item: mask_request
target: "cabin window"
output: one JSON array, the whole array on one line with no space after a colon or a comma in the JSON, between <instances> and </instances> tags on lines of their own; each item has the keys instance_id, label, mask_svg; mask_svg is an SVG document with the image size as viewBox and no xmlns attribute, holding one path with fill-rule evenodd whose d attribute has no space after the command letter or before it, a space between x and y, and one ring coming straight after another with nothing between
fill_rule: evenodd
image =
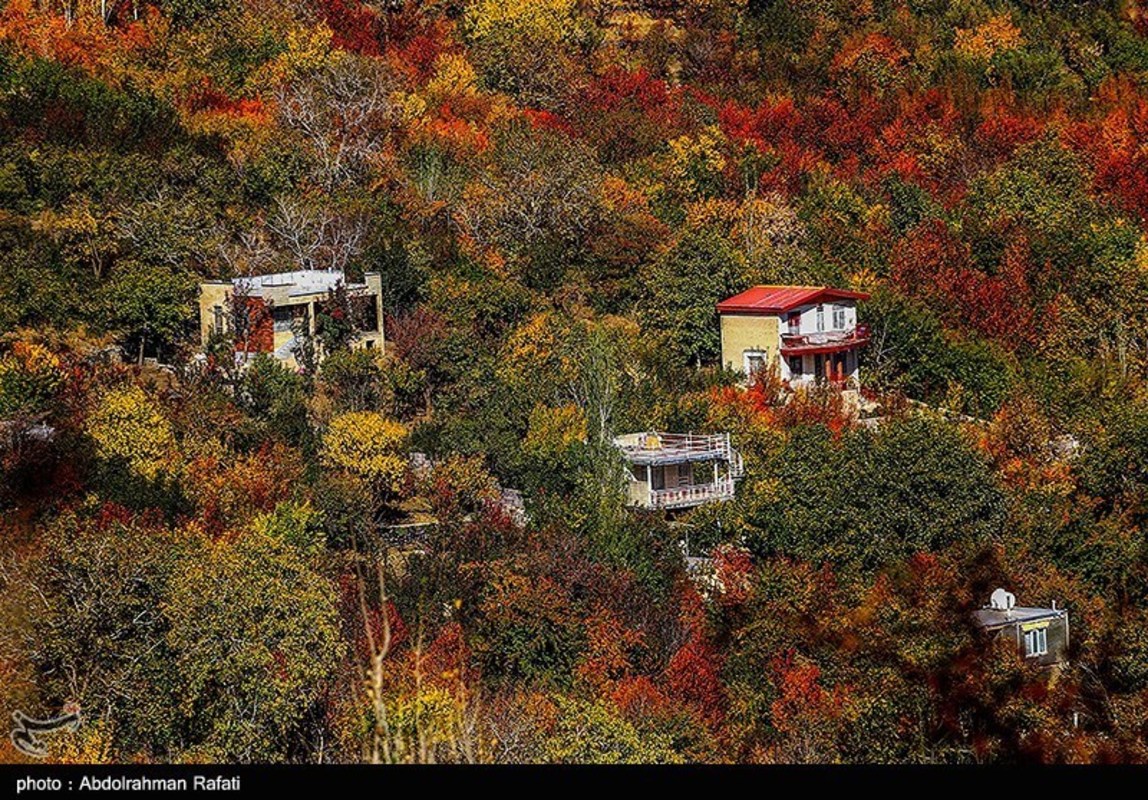
<instances>
[{"instance_id":1,"label":"cabin window","mask_svg":"<svg viewBox=\"0 0 1148 800\"><path fill-rule=\"evenodd\" d=\"M1024 633L1025 651L1026 657L1034 657L1046 655L1048 651L1047 642L1047 627L1027 631Z\"/></svg>"},{"instance_id":2,"label":"cabin window","mask_svg":"<svg viewBox=\"0 0 1148 800\"><path fill-rule=\"evenodd\" d=\"M844 330L846 327L846 309L844 306L836 305L833 308L833 326L835 330Z\"/></svg>"},{"instance_id":3,"label":"cabin window","mask_svg":"<svg viewBox=\"0 0 1148 800\"><path fill-rule=\"evenodd\" d=\"M816 330L822 333L825 329L825 314L823 305L819 305L816 310Z\"/></svg>"}]
</instances>

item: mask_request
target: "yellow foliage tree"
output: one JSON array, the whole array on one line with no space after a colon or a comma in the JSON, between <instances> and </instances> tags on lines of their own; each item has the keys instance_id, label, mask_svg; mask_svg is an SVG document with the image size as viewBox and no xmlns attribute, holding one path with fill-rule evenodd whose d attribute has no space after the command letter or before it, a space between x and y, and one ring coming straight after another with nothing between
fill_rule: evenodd
<instances>
[{"instance_id":1,"label":"yellow foliage tree","mask_svg":"<svg viewBox=\"0 0 1148 800\"><path fill-rule=\"evenodd\" d=\"M714 195L722 185L723 175L727 162L724 150L727 143L724 135L718 126L712 125L705 128L695 135L684 135L668 141L668 151L661 166L666 185L660 188L660 192L668 192L686 202Z\"/></svg>"},{"instance_id":2,"label":"yellow foliage tree","mask_svg":"<svg viewBox=\"0 0 1148 800\"><path fill-rule=\"evenodd\" d=\"M516 390L542 393L568 380L568 366L561 357L562 343L568 336L567 326L552 312L540 312L531 316L510 335L499 360L498 377Z\"/></svg>"},{"instance_id":3,"label":"yellow foliage tree","mask_svg":"<svg viewBox=\"0 0 1148 800\"><path fill-rule=\"evenodd\" d=\"M11 351L0 359L0 415L40 411L63 382L63 375L60 361L51 351L39 344L19 341L13 344Z\"/></svg>"},{"instance_id":4,"label":"yellow foliage tree","mask_svg":"<svg viewBox=\"0 0 1148 800\"><path fill-rule=\"evenodd\" d=\"M508 92L527 105L551 108L561 104L568 78L582 66L575 55L579 44L593 41L594 27L582 13L577 0L479 0L467 6L463 27L476 63L490 85L499 90Z\"/></svg>"},{"instance_id":5,"label":"yellow foliage tree","mask_svg":"<svg viewBox=\"0 0 1148 800\"><path fill-rule=\"evenodd\" d=\"M158 403L137 386L132 385L111 390L104 394L86 423L86 432L95 441L99 455L104 458L122 459L134 473L149 480L157 477L169 463L176 443L172 428Z\"/></svg>"},{"instance_id":6,"label":"yellow foliage tree","mask_svg":"<svg viewBox=\"0 0 1148 800\"><path fill-rule=\"evenodd\" d=\"M993 17L983 24L974 29L957 29L954 50L958 53L972 58L989 59L998 52L1015 49L1024 45L1024 39L1019 28L1013 24L1008 14L1001 14Z\"/></svg>"},{"instance_id":7,"label":"yellow foliage tree","mask_svg":"<svg viewBox=\"0 0 1148 800\"><path fill-rule=\"evenodd\" d=\"M323 438L323 461L329 466L347 471L391 492L398 492L406 467L403 449L406 443L408 432L405 426L376 412L365 411L345 413L334 418Z\"/></svg>"},{"instance_id":8,"label":"yellow foliage tree","mask_svg":"<svg viewBox=\"0 0 1148 800\"><path fill-rule=\"evenodd\" d=\"M524 39L532 44L557 43L568 33L570 24L577 14L577 0L481 0L468 6L466 20L469 34L476 39L505 36L509 33Z\"/></svg>"},{"instance_id":9,"label":"yellow foliage tree","mask_svg":"<svg viewBox=\"0 0 1148 800\"><path fill-rule=\"evenodd\" d=\"M115 212L99 205L86 197L70 200L61 210L47 209L39 213L32 221L33 230L46 236L61 246L69 259L89 267L97 280L102 278L117 247L114 231L115 221Z\"/></svg>"},{"instance_id":10,"label":"yellow foliage tree","mask_svg":"<svg viewBox=\"0 0 1148 800\"><path fill-rule=\"evenodd\" d=\"M584 412L578 406L571 404L558 407L552 407L540 404L535 407L530 414L528 431L523 444L526 451L544 458L555 458L566 452L573 444L586 441L586 420Z\"/></svg>"}]
</instances>

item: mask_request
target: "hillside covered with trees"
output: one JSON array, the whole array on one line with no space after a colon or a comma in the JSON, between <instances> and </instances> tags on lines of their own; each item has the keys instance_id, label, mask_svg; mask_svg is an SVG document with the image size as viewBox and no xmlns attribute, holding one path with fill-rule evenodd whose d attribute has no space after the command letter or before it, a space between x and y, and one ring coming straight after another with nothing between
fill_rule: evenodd
<instances>
[{"instance_id":1,"label":"hillside covered with trees","mask_svg":"<svg viewBox=\"0 0 1148 800\"><path fill-rule=\"evenodd\" d=\"M75 702L84 724L50 738L51 760L70 762L1144 762L1148 756L1148 10L1142 0L378 0L0 0L0 712L47 717ZM800 391L786 402L769 376L744 389L721 364L716 302L756 284L827 284L869 293L858 314L873 332L860 364L865 394L886 417L880 426L857 425L833 390ZM291 371L265 355L238 369L228 337L199 342L198 283L301 268L383 275L386 350L349 350L338 312L320 321L321 364ZM735 499L672 519L626 508L613 435L646 430L729 432L746 461ZM1000 585L1031 606L1056 601L1072 613L1070 664L1050 676L979 633L969 616ZM714 581L689 576L682 549L713 557ZM525 516L501 502L504 488L523 493ZM394 540L398 530L421 530L418 546ZM0 762L25 759L4 740Z\"/></svg>"}]
</instances>

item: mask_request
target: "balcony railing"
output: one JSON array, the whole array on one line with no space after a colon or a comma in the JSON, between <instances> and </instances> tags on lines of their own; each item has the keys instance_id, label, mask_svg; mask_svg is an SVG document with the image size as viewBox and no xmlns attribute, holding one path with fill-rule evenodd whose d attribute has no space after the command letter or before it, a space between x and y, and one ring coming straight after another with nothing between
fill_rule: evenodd
<instances>
[{"instance_id":1,"label":"balcony railing","mask_svg":"<svg viewBox=\"0 0 1148 800\"><path fill-rule=\"evenodd\" d=\"M804 334L787 332L782 334L782 346L783 352L788 352L804 350L816 350L821 348L848 347L867 343L870 338L870 331L868 325L859 325L852 329L839 331L828 331Z\"/></svg>"},{"instance_id":2,"label":"balcony railing","mask_svg":"<svg viewBox=\"0 0 1148 800\"><path fill-rule=\"evenodd\" d=\"M660 509L670 509L687 507L717 500L725 500L734 497L734 481L730 477L710 484L702 484L686 487L650 491L648 507Z\"/></svg>"},{"instance_id":3,"label":"balcony railing","mask_svg":"<svg viewBox=\"0 0 1148 800\"><path fill-rule=\"evenodd\" d=\"M838 389L849 389L856 390L860 388L858 379L853 376L847 376L839 379L826 376L819 377L811 374L792 377L786 381L791 388L799 388L810 389L819 385L829 386Z\"/></svg>"},{"instance_id":4,"label":"balcony railing","mask_svg":"<svg viewBox=\"0 0 1148 800\"><path fill-rule=\"evenodd\" d=\"M617 438L616 443L626 459L634 464L649 464L712 460L730 461L734 452L731 446L728 434L681 434L648 432Z\"/></svg>"}]
</instances>

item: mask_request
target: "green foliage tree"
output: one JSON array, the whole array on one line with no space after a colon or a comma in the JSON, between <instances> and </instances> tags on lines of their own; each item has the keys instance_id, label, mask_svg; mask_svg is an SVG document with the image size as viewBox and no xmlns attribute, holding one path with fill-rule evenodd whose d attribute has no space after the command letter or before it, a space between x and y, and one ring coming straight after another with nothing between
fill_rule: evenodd
<instances>
[{"instance_id":1,"label":"green foliage tree","mask_svg":"<svg viewBox=\"0 0 1148 800\"><path fill-rule=\"evenodd\" d=\"M174 350L186 337L195 289L194 279L188 274L162 266L149 265L136 262L123 262L118 264L109 282L104 286L104 301L107 305L106 317L110 324L121 329L127 342L135 342L136 362L142 366L144 356L150 345L159 357L173 354Z\"/></svg>"},{"instance_id":2,"label":"green foliage tree","mask_svg":"<svg viewBox=\"0 0 1148 800\"><path fill-rule=\"evenodd\" d=\"M385 396L385 373L377 351L366 349L336 351L326 358L320 366L319 380L322 390L329 395L338 411L364 411L377 410L383 407Z\"/></svg>"},{"instance_id":3,"label":"green foliage tree","mask_svg":"<svg viewBox=\"0 0 1148 800\"><path fill-rule=\"evenodd\" d=\"M109 723L114 731L113 753L150 753L159 759L171 756L180 744L180 731L172 719L173 697L182 681L172 669L172 653L167 643L168 623L163 607L173 572L189 542L148 527L122 513L122 509L109 507L61 518L48 530L42 555L30 564L28 580L39 591L46 605L31 617L30 641L41 678L41 700L47 708L58 708L68 701L79 703L87 720Z\"/></svg>"},{"instance_id":4,"label":"green foliage tree","mask_svg":"<svg viewBox=\"0 0 1148 800\"><path fill-rule=\"evenodd\" d=\"M747 518L749 543L761 554L781 553L817 563L825 561L852 568L874 569L919 552L937 551L954 545L981 546L1000 534L1005 521L1004 498L986 462L949 424L912 419L886 422L876 432L865 429L847 432L836 442L824 426L798 428L774 455L755 485L745 487L751 494Z\"/></svg>"},{"instance_id":5,"label":"green foliage tree","mask_svg":"<svg viewBox=\"0 0 1148 800\"><path fill-rule=\"evenodd\" d=\"M702 230L687 234L651 267L645 281L647 296L643 306L644 326L658 334L661 344L675 354L684 362L699 365L718 357L720 350L720 335L716 306L719 301L744 289L751 283L742 258L725 239L711 231Z\"/></svg>"},{"instance_id":6,"label":"green foliage tree","mask_svg":"<svg viewBox=\"0 0 1148 800\"><path fill-rule=\"evenodd\" d=\"M344 647L330 583L310 566L306 557L288 540L291 534L279 535L283 523L269 521L258 531L249 532L234 541L205 545L175 569L163 609L171 625L164 638L174 657L173 667L181 682L174 711L188 731L187 755L215 760L262 763L296 758L310 751L309 732L316 723L317 706L331 677L330 665L339 661Z\"/></svg>"},{"instance_id":7,"label":"green foliage tree","mask_svg":"<svg viewBox=\"0 0 1148 800\"><path fill-rule=\"evenodd\" d=\"M314 436L306 403L307 389L305 377L292 371L269 355L261 353L256 355L242 373L234 397L249 416L254 440L259 441L271 437L277 437L288 443L299 445L309 454L314 448Z\"/></svg>"}]
</instances>

